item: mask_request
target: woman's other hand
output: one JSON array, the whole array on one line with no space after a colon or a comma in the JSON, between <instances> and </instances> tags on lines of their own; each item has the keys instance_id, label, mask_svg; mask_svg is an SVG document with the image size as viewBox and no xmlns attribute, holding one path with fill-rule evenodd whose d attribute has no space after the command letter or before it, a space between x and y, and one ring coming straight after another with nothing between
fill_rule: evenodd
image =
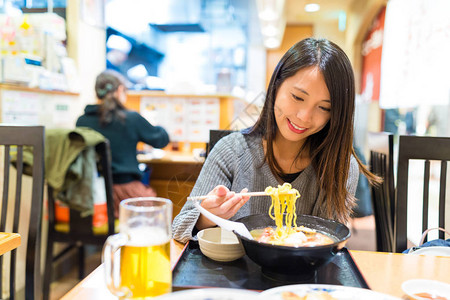
<instances>
[{"instance_id":1,"label":"woman's other hand","mask_svg":"<svg viewBox=\"0 0 450 300\"><path fill-rule=\"evenodd\" d=\"M201 206L210 212L224 219L228 219L235 215L238 210L249 200L250 196L242 196L231 191L226 187L222 185L217 185L208 195L209 197L201 202ZM212 222L201 214L196 224L197 229L200 230L206 228L215 226L216 224ZM245 188L239 193L245 193L249 190Z\"/></svg>"}]
</instances>

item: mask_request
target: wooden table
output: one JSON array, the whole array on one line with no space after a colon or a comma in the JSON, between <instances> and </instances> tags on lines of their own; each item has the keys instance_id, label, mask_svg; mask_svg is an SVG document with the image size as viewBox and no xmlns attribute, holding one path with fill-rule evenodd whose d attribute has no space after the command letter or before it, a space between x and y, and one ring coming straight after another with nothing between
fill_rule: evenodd
<instances>
[{"instance_id":1,"label":"wooden table","mask_svg":"<svg viewBox=\"0 0 450 300\"><path fill-rule=\"evenodd\" d=\"M401 284L405 281L411 279L427 279L436 280L450 284L450 257L442 257L419 255L410 255L395 253L376 252L366 251L349 251L369 286L372 290L399 297L406 297L401 288Z\"/></svg>"},{"instance_id":2,"label":"wooden table","mask_svg":"<svg viewBox=\"0 0 450 300\"><path fill-rule=\"evenodd\" d=\"M10 233L0 232L0 255L2 255L7 252L12 250L20 246L21 242L21 238L20 234L16 233Z\"/></svg>"},{"instance_id":3,"label":"wooden table","mask_svg":"<svg viewBox=\"0 0 450 300\"><path fill-rule=\"evenodd\" d=\"M406 299L406 295L402 291L401 286L402 282L411 279L428 279L442 281L450 284L450 278L449 274L450 266L450 257L440 257L412 255L365 251L350 251L353 258L359 268L370 288L375 291ZM107 289L104 279L104 272L102 264L70 291L62 298L67 300L74 299L81 299L85 300L94 299L116 299ZM184 245L175 241L171 241L171 256L172 266L175 265L183 249Z\"/></svg>"}]
</instances>

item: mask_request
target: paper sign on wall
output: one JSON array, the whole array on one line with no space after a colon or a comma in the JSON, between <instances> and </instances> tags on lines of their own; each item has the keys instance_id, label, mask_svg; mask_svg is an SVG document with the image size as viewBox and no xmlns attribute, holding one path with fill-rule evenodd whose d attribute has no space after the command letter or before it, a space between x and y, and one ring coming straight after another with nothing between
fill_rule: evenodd
<instances>
[{"instance_id":1,"label":"paper sign on wall","mask_svg":"<svg viewBox=\"0 0 450 300\"><path fill-rule=\"evenodd\" d=\"M140 112L151 124L162 126L168 131L171 141L208 142L209 138L209 130L214 129L219 129L220 111L220 106L219 99L215 98L175 98L169 97L165 98L145 97L141 97Z\"/></svg>"},{"instance_id":2,"label":"paper sign on wall","mask_svg":"<svg viewBox=\"0 0 450 300\"><path fill-rule=\"evenodd\" d=\"M49 128L70 128L74 127L77 116L71 113L74 100L72 96L49 94L45 93L27 92L12 90L2 90L0 95L1 101L1 122L4 123L22 125L43 125Z\"/></svg>"}]
</instances>

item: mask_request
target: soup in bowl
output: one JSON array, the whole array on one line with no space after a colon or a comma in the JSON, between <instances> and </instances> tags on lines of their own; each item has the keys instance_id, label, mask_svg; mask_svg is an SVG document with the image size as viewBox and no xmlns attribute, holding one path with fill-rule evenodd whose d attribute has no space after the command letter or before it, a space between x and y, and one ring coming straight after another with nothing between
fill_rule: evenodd
<instances>
[{"instance_id":1,"label":"soup in bowl","mask_svg":"<svg viewBox=\"0 0 450 300\"><path fill-rule=\"evenodd\" d=\"M271 227L267 227L263 229L255 229L250 232L253 238L259 242L275 245L290 246L294 247L319 246L326 245L334 243L334 239L327 234L304 226L301 226L290 229L288 233L278 231L277 228Z\"/></svg>"},{"instance_id":2,"label":"soup in bowl","mask_svg":"<svg viewBox=\"0 0 450 300\"><path fill-rule=\"evenodd\" d=\"M244 223L250 232L256 235L256 239L252 240L242 236L235 232L242 244L248 257L257 264L261 266L263 274L271 278L286 281L296 281L307 280L314 276L316 270L320 267L330 262L339 250L344 247L351 234L349 228L343 224L335 221L308 215L298 215L296 223L298 227L305 227L323 235L331 240L331 243L316 245L306 245L290 244L280 245L262 241L258 241L257 234L269 227L276 228L274 220L267 214L258 214L241 218L237 221Z\"/></svg>"}]
</instances>

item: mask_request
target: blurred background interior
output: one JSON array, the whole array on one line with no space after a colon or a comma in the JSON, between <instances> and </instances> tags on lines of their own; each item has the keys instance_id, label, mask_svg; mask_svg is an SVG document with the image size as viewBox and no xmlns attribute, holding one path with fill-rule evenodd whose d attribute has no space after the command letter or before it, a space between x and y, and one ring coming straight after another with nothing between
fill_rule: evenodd
<instances>
[{"instance_id":1,"label":"blurred background interior","mask_svg":"<svg viewBox=\"0 0 450 300\"><path fill-rule=\"evenodd\" d=\"M338 44L349 55L356 77L355 145L367 159L366 135L368 131L385 131L400 135L408 134L438 136L450 136L450 55L450 1L445 0L272 0L88 0L0 0L0 120L3 124L44 125L48 128L72 128L86 104L95 102L94 86L95 78L105 68L116 69L128 79L127 107L138 111L153 124L164 126L170 134L171 144L163 150L188 154L200 160L209 140L209 130L222 129L237 130L251 126L255 122L263 103L266 86L277 63L286 50L296 42L310 36L327 38ZM354 223L360 238L348 245L354 249L375 250L371 199L362 199ZM177 178L153 179L158 194L174 199L175 206L181 206L196 179L181 172ZM420 228L412 228L411 239L417 243L420 236ZM139 150L157 157L160 153L143 146ZM152 172L157 173L157 165Z\"/></svg>"},{"instance_id":2,"label":"blurred background interior","mask_svg":"<svg viewBox=\"0 0 450 300\"><path fill-rule=\"evenodd\" d=\"M294 42L308 36L325 37L337 43L347 52L354 66L357 87L356 144L364 150L364 138L366 130L421 135L448 135L449 69L450 60L447 55L450 45L448 34L449 22L444 16L449 4L445 1L436 1L431 5L424 1L350 0L331 1L287 0L190 0L146 1L142 0L74 1L1 0L0 4L1 62L0 83L10 83L37 89L66 92L56 104L50 105L48 113L37 111L46 104L39 103L27 109L28 118L18 115L16 104L2 110L1 122L40 123L50 126L72 126L75 118L86 104L93 101L93 78L106 67L117 70L125 75L129 82L129 91L160 91L164 94L205 95L226 95L236 99L228 127L233 129L252 125L251 108L261 106L267 83L278 59ZM27 102L8 91L9 102ZM180 140L205 141L192 139L187 133ZM246 108L250 110L246 115L238 116Z\"/></svg>"}]
</instances>

